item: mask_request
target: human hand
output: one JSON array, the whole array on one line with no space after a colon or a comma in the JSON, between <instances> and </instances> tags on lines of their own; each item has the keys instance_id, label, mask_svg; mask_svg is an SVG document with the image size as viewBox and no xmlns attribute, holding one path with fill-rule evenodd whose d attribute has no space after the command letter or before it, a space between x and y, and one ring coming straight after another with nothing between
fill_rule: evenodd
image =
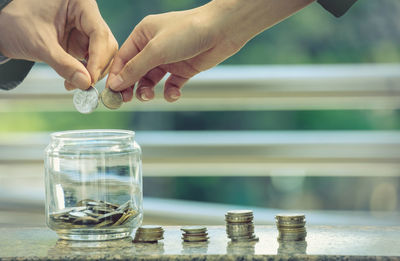
<instances>
[{"instance_id":1,"label":"human hand","mask_svg":"<svg viewBox=\"0 0 400 261\"><path fill-rule=\"evenodd\" d=\"M164 85L164 98L170 102L176 101L181 95L181 88L190 78L200 72L213 67L239 51L245 43L259 33L312 2L314 0L254 0L247 2L240 0L214 0L198 8L184 11L167 13L147 16L136 26L117 54L112 64L106 86L116 91L122 91L124 102L132 99L134 86L137 82L136 97L143 102L154 98L154 87L167 73L171 73Z\"/></svg>"},{"instance_id":2,"label":"human hand","mask_svg":"<svg viewBox=\"0 0 400 261\"><path fill-rule=\"evenodd\" d=\"M214 18L215 13L209 4L195 9L147 16L136 26L115 57L110 70L110 74L106 85L116 91L122 91L124 102L132 99L134 86L137 81L136 97L143 102L154 98L154 87L167 73L171 74L165 82L164 97L169 102L177 101L181 94L180 89L189 79L200 72L213 67L238 51L245 42L234 43L222 32L223 27L218 27Z\"/></svg>"},{"instance_id":3,"label":"human hand","mask_svg":"<svg viewBox=\"0 0 400 261\"><path fill-rule=\"evenodd\" d=\"M65 88L69 90L77 88L86 89L106 75L111 64L113 57L118 49L118 45L109 28L101 16L95 0L14 0L3 9L0 14L0 52L4 55L11 58L46 62L61 76L65 79ZM86 66L80 61L85 61Z\"/></svg>"}]
</instances>

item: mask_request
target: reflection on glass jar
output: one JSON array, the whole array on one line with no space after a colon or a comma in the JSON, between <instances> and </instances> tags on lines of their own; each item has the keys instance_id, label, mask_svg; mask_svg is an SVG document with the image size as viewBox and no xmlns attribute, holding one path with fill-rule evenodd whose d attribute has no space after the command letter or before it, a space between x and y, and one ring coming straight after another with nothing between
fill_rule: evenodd
<instances>
[{"instance_id":1,"label":"reflection on glass jar","mask_svg":"<svg viewBox=\"0 0 400 261\"><path fill-rule=\"evenodd\" d=\"M74 256L76 260L81 260L89 258L93 260L102 260L109 259L111 254L117 254L120 256L131 256L135 254L135 248L130 237L122 239L109 241L75 241L59 239L54 246L48 249L47 255L50 260L55 259L62 260L69 256Z\"/></svg>"},{"instance_id":2,"label":"reflection on glass jar","mask_svg":"<svg viewBox=\"0 0 400 261\"><path fill-rule=\"evenodd\" d=\"M46 149L45 164L46 178L46 221L48 226L58 234L60 238L74 240L106 240L126 237L130 235L135 227L140 226L142 219L142 185L141 152L140 146L134 140L134 132L122 130L81 130L52 133L50 145Z\"/></svg>"}]
</instances>

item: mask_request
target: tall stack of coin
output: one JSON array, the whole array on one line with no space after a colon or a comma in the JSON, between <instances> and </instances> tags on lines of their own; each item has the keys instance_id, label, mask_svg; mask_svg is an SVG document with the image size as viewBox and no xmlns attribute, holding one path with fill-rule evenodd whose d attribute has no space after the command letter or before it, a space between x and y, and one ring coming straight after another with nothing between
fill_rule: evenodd
<instances>
[{"instance_id":1,"label":"tall stack of coin","mask_svg":"<svg viewBox=\"0 0 400 261\"><path fill-rule=\"evenodd\" d=\"M137 243L141 242L142 243L156 243L159 241L157 240L162 240L163 238L164 231L162 227L157 225L146 225L138 228L135 235L133 242Z\"/></svg>"},{"instance_id":2,"label":"tall stack of coin","mask_svg":"<svg viewBox=\"0 0 400 261\"><path fill-rule=\"evenodd\" d=\"M279 233L278 240L285 241L299 241L304 240L307 234L305 226L306 222L304 214L278 214L280 215L276 215L275 220L276 218L276 223Z\"/></svg>"},{"instance_id":3,"label":"tall stack of coin","mask_svg":"<svg viewBox=\"0 0 400 261\"><path fill-rule=\"evenodd\" d=\"M253 211L249 210L234 210L228 211L225 216L226 224L226 231L228 236L232 241L236 242L241 241L241 242L258 241L258 238L254 234Z\"/></svg>"},{"instance_id":4,"label":"tall stack of coin","mask_svg":"<svg viewBox=\"0 0 400 261\"><path fill-rule=\"evenodd\" d=\"M182 236L183 241L188 242L203 242L208 241L209 237L208 238L207 228L203 226L191 226L187 227L184 227L180 229L183 231Z\"/></svg>"}]
</instances>

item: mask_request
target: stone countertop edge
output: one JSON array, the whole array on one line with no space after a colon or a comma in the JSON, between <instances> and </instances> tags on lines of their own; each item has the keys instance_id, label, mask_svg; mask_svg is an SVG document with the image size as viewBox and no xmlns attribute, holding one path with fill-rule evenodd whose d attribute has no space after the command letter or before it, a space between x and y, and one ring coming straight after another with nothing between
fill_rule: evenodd
<instances>
[{"instance_id":1,"label":"stone countertop edge","mask_svg":"<svg viewBox=\"0 0 400 261\"><path fill-rule=\"evenodd\" d=\"M281 242L277 241L278 232L275 226L270 225L266 226L256 226L255 233L259 238L259 242L248 242L232 243L227 237L224 226L207 226L210 238L209 242L195 243L184 243L181 239L182 233L179 226L165 226L164 240L154 244L140 243L132 243L132 237L118 240L102 241L91 241L85 242L60 240L54 231L44 227L38 228L0 228L0 261L7 260L68 260L164 260L169 261L200 260L238 260L242 261L249 260L286 260L356 261L360 260L379 261L400 261L400 227L346 226L307 226L307 236L306 241L291 241Z\"/></svg>"},{"instance_id":2,"label":"stone countertop edge","mask_svg":"<svg viewBox=\"0 0 400 261\"><path fill-rule=\"evenodd\" d=\"M286 261L306 260L309 261L355 261L361 260L370 261L399 261L400 257L396 256L362 256L340 255L222 255L203 255L199 254L193 255L153 255L123 256L111 254L110 255L92 256L63 256L48 258L50 257L20 257L0 258L0 261L25 261L64 260L68 261L83 260L115 260L138 261L151 261L155 260L166 261L187 261L191 260L200 261Z\"/></svg>"}]
</instances>

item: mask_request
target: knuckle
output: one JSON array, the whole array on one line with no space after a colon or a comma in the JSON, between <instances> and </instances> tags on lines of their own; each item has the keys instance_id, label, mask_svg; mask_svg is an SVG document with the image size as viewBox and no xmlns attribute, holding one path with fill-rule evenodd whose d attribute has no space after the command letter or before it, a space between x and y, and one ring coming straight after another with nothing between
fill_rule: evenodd
<instances>
[{"instance_id":1,"label":"knuckle","mask_svg":"<svg viewBox=\"0 0 400 261\"><path fill-rule=\"evenodd\" d=\"M124 69L123 68L122 76L124 79L125 80L129 80L131 77L135 72L134 66L131 62L127 64L126 65Z\"/></svg>"},{"instance_id":2,"label":"knuckle","mask_svg":"<svg viewBox=\"0 0 400 261\"><path fill-rule=\"evenodd\" d=\"M154 14L150 14L150 15L145 16L142 21L142 23L146 24L149 23L150 23L154 20L155 16Z\"/></svg>"},{"instance_id":3,"label":"knuckle","mask_svg":"<svg viewBox=\"0 0 400 261\"><path fill-rule=\"evenodd\" d=\"M109 38L111 34L108 29L106 25L102 25L104 26L99 26L97 30L97 34L100 39L105 39Z\"/></svg>"}]
</instances>

